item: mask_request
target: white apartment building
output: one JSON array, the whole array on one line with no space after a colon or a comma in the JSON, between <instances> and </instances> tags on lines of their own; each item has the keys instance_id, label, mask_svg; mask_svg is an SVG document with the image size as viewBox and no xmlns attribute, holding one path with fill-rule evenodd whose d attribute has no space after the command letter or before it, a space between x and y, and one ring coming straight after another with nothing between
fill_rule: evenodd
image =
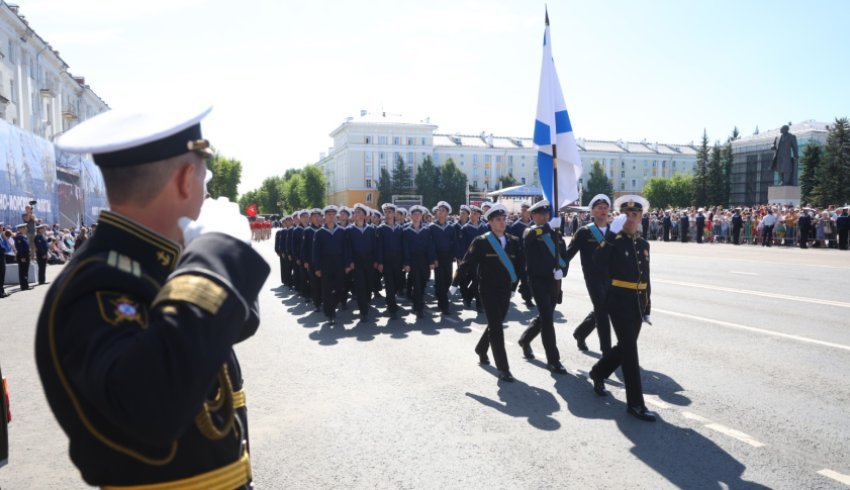
<instances>
[{"instance_id":1,"label":"white apartment building","mask_svg":"<svg viewBox=\"0 0 850 490\"><path fill-rule=\"evenodd\" d=\"M108 105L93 92L82 77L74 76L68 71L69 67L56 50L32 29L18 6L0 0L0 119L50 141L80 122L108 109Z\"/></svg>"},{"instance_id":2,"label":"white apartment building","mask_svg":"<svg viewBox=\"0 0 850 490\"><path fill-rule=\"evenodd\" d=\"M325 173L328 183L328 203L352 206L356 201L370 205L378 203L377 181L381 168L386 168L391 174L399 155L414 174L425 157L429 155L438 167L450 159L465 173L471 187L482 191L499 189L500 176L511 174L521 184L539 184L537 169L537 150L530 137L497 136L483 131L477 135L454 133L437 133L438 126L427 120L416 121L392 114L361 112L359 117L349 117L330 134L335 142L327 154L322 154L318 163ZM696 158L696 148L691 144L670 144L579 139L577 143L583 164L583 181L587 180L594 160L600 162L614 185L615 195L640 192L648 179L654 177L670 177L676 174L693 174Z\"/></svg>"}]
</instances>

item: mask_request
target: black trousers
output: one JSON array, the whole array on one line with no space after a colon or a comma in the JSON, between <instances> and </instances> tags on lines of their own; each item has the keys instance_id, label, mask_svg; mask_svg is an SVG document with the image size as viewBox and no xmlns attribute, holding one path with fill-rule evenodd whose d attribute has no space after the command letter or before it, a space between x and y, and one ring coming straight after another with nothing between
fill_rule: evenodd
<instances>
[{"instance_id":1,"label":"black trousers","mask_svg":"<svg viewBox=\"0 0 850 490\"><path fill-rule=\"evenodd\" d=\"M574 336L579 339L586 339L595 328L596 328L600 344L600 349L603 355L611 349L611 335L610 322L606 304L607 288L605 281L601 280L591 282L586 280L586 284L587 290L593 305L593 309L574 331Z\"/></svg>"},{"instance_id":2,"label":"black trousers","mask_svg":"<svg viewBox=\"0 0 850 490\"><path fill-rule=\"evenodd\" d=\"M765 225L763 228L762 241L762 246L772 246L772 238L774 226L769 226Z\"/></svg>"},{"instance_id":3,"label":"black trousers","mask_svg":"<svg viewBox=\"0 0 850 490\"><path fill-rule=\"evenodd\" d=\"M529 345L539 333L541 336L548 363L553 364L560 361L560 355L557 347L553 316L555 307L556 281L550 274L546 276L530 276L530 284L533 298L537 306L538 316L532 321L530 326L521 335L520 340Z\"/></svg>"},{"instance_id":4,"label":"black trousers","mask_svg":"<svg viewBox=\"0 0 850 490\"><path fill-rule=\"evenodd\" d=\"M354 293L360 314L367 313L372 296L374 276L373 259L367 259L365 260L355 260L355 266L352 274L354 282Z\"/></svg>"},{"instance_id":5,"label":"black trousers","mask_svg":"<svg viewBox=\"0 0 850 490\"><path fill-rule=\"evenodd\" d=\"M848 248L848 232L849 231L845 230L843 231L839 231L838 234L838 245L839 249L843 250L847 250Z\"/></svg>"},{"instance_id":6,"label":"black trousers","mask_svg":"<svg viewBox=\"0 0 850 490\"><path fill-rule=\"evenodd\" d=\"M283 255L279 255L280 277L281 283L285 285L286 284L286 280L285 278L286 274L287 260Z\"/></svg>"},{"instance_id":7,"label":"black trousers","mask_svg":"<svg viewBox=\"0 0 850 490\"><path fill-rule=\"evenodd\" d=\"M21 290L25 290L29 289L29 284L28 275L30 263L30 257L23 258L19 257L17 260L19 281Z\"/></svg>"},{"instance_id":8,"label":"black trousers","mask_svg":"<svg viewBox=\"0 0 850 490\"><path fill-rule=\"evenodd\" d=\"M623 293L617 293L612 290L607 296L607 304L612 325L617 336L618 343L591 368L591 377L607 378L621 365L626 389L627 405L631 407L640 407L644 405L637 344L637 340L642 326L642 313L639 309L633 290Z\"/></svg>"},{"instance_id":9,"label":"black trousers","mask_svg":"<svg viewBox=\"0 0 850 490\"><path fill-rule=\"evenodd\" d=\"M400 258L387 258L383 265L383 272L385 291L385 298L388 311L393 312L398 310L396 295L404 285L404 277Z\"/></svg>"},{"instance_id":10,"label":"black trousers","mask_svg":"<svg viewBox=\"0 0 850 490\"><path fill-rule=\"evenodd\" d=\"M507 315L510 302L510 288L503 290L497 290L491 287L487 287L480 295L482 299L484 312L487 318L487 326L475 348L476 353L483 354L487 352L489 346L492 350L496 368L501 371L509 371L509 365L505 349L504 340L503 322Z\"/></svg>"},{"instance_id":11,"label":"black trousers","mask_svg":"<svg viewBox=\"0 0 850 490\"><path fill-rule=\"evenodd\" d=\"M689 227L680 227L680 239L682 243L686 243L688 241Z\"/></svg>"},{"instance_id":12,"label":"black trousers","mask_svg":"<svg viewBox=\"0 0 850 490\"><path fill-rule=\"evenodd\" d=\"M696 242L699 243L703 243L704 228L702 227L697 226L696 233Z\"/></svg>"},{"instance_id":13,"label":"black trousers","mask_svg":"<svg viewBox=\"0 0 850 490\"><path fill-rule=\"evenodd\" d=\"M5 294L5 288L4 281L5 283L6 265L6 261L0 256L0 295Z\"/></svg>"},{"instance_id":14,"label":"black trousers","mask_svg":"<svg viewBox=\"0 0 850 490\"><path fill-rule=\"evenodd\" d=\"M670 241L671 230L671 226L664 225L663 228L663 241L667 242Z\"/></svg>"},{"instance_id":15,"label":"black trousers","mask_svg":"<svg viewBox=\"0 0 850 490\"><path fill-rule=\"evenodd\" d=\"M733 240L733 244L737 245L741 242L740 241L741 228L739 228L733 227L732 232Z\"/></svg>"},{"instance_id":16,"label":"black trousers","mask_svg":"<svg viewBox=\"0 0 850 490\"><path fill-rule=\"evenodd\" d=\"M424 292L429 272L429 267L424 259L419 261L413 261L410 267L410 272L408 276L408 281L410 289L411 299L413 306L413 310L418 313L424 311Z\"/></svg>"},{"instance_id":17,"label":"black trousers","mask_svg":"<svg viewBox=\"0 0 850 490\"><path fill-rule=\"evenodd\" d=\"M520 282L518 290L523 300L527 302L532 299L532 295L528 277L526 269L520 272Z\"/></svg>"},{"instance_id":18,"label":"black trousers","mask_svg":"<svg viewBox=\"0 0 850 490\"><path fill-rule=\"evenodd\" d=\"M452 281L453 254L446 254L438 255L438 267L434 270L435 278L434 287L438 305L438 309L442 311L447 309L449 304L448 297L448 290L451 285Z\"/></svg>"},{"instance_id":19,"label":"black trousers","mask_svg":"<svg viewBox=\"0 0 850 490\"><path fill-rule=\"evenodd\" d=\"M322 295L322 304L323 312L329 319L334 317L338 304L342 302L344 291L345 272L343 268L326 268L322 273L320 280Z\"/></svg>"},{"instance_id":20,"label":"black trousers","mask_svg":"<svg viewBox=\"0 0 850 490\"><path fill-rule=\"evenodd\" d=\"M38 276L38 284L42 285L46 283L47 258L43 257L44 258L37 258Z\"/></svg>"},{"instance_id":21,"label":"black trousers","mask_svg":"<svg viewBox=\"0 0 850 490\"><path fill-rule=\"evenodd\" d=\"M320 307L322 303L322 291L321 278L317 277L312 269L308 273L309 280L310 298L316 308Z\"/></svg>"},{"instance_id":22,"label":"black trousers","mask_svg":"<svg viewBox=\"0 0 850 490\"><path fill-rule=\"evenodd\" d=\"M809 228L807 227L801 227L799 230L799 235L798 239L800 248L808 248L808 244Z\"/></svg>"}]
</instances>

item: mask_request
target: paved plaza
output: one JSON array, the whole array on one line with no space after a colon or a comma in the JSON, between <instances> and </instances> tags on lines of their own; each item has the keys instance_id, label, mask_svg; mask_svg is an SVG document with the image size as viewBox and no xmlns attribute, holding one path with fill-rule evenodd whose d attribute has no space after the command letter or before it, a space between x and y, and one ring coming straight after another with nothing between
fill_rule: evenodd
<instances>
[{"instance_id":1,"label":"paved plaza","mask_svg":"<svg viewBox=\"0 0 850 490\"><path fill-rule=\"evenodd\" d=\"M271 241L256 245L274 266L260 299L263 322L256 336L237 346L245 377L254 475L256 488L740 488L846 488L850 483L850 421L848 417L850 361L850 253L836 251L652 242L652 326L644 325L639 342L647 404L661 416L654 425L626 415L621 377L613 376L608 385L614 397L597 398L586 375L599 354L596 334L587 339L592 352L579 353L570 333L590 309L578 260L574 260L565 283L565 300L556 313L558 344L570 375L552 375L541 361L525 361L515 341L534 315L517 298L508 318L505 338L515 383L498 383L493 367L479 367L473 348L485 324L471 309L444 319L431 303L431 317L416 322L408 301L401 302L406 314L393 321L383 315L383 300L378 300L373 323L357 324L353 303L341 317L345 325L327 326L322 315L280 286L276 260ZM8 466L0 469L0 489L86 488L68 457L67 440L48 408L36 372L33 352L35 323L47 286L2 299L0 358L12 395L11 453ZM533 347L540 357L544 352L538 339ZM50 277L61 269L50 267Z\"/></svg>"}]
</instances>

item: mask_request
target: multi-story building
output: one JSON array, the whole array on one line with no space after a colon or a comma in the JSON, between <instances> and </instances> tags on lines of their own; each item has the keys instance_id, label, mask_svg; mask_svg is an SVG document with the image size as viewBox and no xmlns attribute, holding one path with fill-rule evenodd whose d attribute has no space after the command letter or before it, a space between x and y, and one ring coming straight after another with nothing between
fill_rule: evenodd
<instances>
[{"instance_id":1,"label":"multi-story building","mask_svg":"<svg viewBox=\"0 0 850 490\"><path fill-rule=\"evenodd\" d=\"M361 111L360 117L349 117L330 134L335 142L327 154L322 154L318 163L325 173L328 183L328 202L340 205L351 205L357 202L373 204L378 200L377 183L382 168L391 174L398 158L402 159L414 175L426 156L430 156L436 166L440 166L450 159L465 173L472 190L498 190L501 176L512 175L520 184L539 184L537 169L537 150L530 137L498 136L484 132L479 134L437 133L438 127L428 119L417 121L394 115ZM599 161L612 181L616 194L639 193L650 177L670 177L676 174L692 174L696 158L696 150L692 144L681 145L639 142L584 140L577 141L583 165L583 182L587 179L594 161Z\"/></svg>"},{"instance_id":2,"label":"multi-story building","mask_svg":"<svg viewBox=\"0 0 850 490\"><path fill-rule=\"evenodd\" d=\"M79 122L107 110L108 106L85 83L85 79L71 74L66 63L55 49L35 32L21 13L19 7L0 0L0 119L50 141Z\"/></svg>"},{"instance_id":3,"label":"multi-story building","mask_svg":"<svg viewBox=\"0 0 850 490\"><path fill-rule=\"evenodd\" d=\"M768 203L768 187L780 184L778 174L771 168L774 152L773 145L775 140L780 134L780 128L741 138L732 142L733 161L730 177L730 205L739 206L751 206ZM802 156L805 146L809 144L825 145L828 133L828 124L811 120L789 125L789 131L797 137L800 158ZM802 171L798 161L798 181Z\"/></svg>"}]
</instances>

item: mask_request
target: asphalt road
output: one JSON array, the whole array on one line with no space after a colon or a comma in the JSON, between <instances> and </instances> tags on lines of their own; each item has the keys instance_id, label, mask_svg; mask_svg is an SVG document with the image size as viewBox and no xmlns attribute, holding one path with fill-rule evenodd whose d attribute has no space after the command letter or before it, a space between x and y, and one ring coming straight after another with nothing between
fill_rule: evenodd
<instances>
[{"instance_id":1,"label":"asphalt road","mask_svg":"<svg viewBox=\"0 0 850 490\"><path fill-rule=\"evenodd\" d=\"M278 286L276 261L269 241L257 246L275 266L261 297L263 323L257 335L237 347L246 380L256 488L804 488L847 488L850 484L850 321L850 252L652 242L653 324L642 329L639 345L647 403L661 415L658 423L644 423L626 415L621 380L615 376L608 383L614 397L597 398L585 376L598 354L577 352L570 333L590 309L577 259L565 282L565 300L557 314L558 342L569 376L551 375L540 361L525 361L515 341L534 314L520 304L510 311L505 339L515 383L498 383L492 368L478 366L473 349L485 322L470 310L446 319L437 314L416 323L412 314L391 322L382 316L374 323L356 325L352 303L342 326L330 327L307 305ZM85 488L67 455L67 442L47 406L36 373L33 356L34 325L46 287L0 299L0 360L11 387L13 417L10 464L0 470L0 489ZM599 350L595 334L588 340L592 350ZM543 355L539 339L533 347Z\"/></svg>"}]
</instances>

